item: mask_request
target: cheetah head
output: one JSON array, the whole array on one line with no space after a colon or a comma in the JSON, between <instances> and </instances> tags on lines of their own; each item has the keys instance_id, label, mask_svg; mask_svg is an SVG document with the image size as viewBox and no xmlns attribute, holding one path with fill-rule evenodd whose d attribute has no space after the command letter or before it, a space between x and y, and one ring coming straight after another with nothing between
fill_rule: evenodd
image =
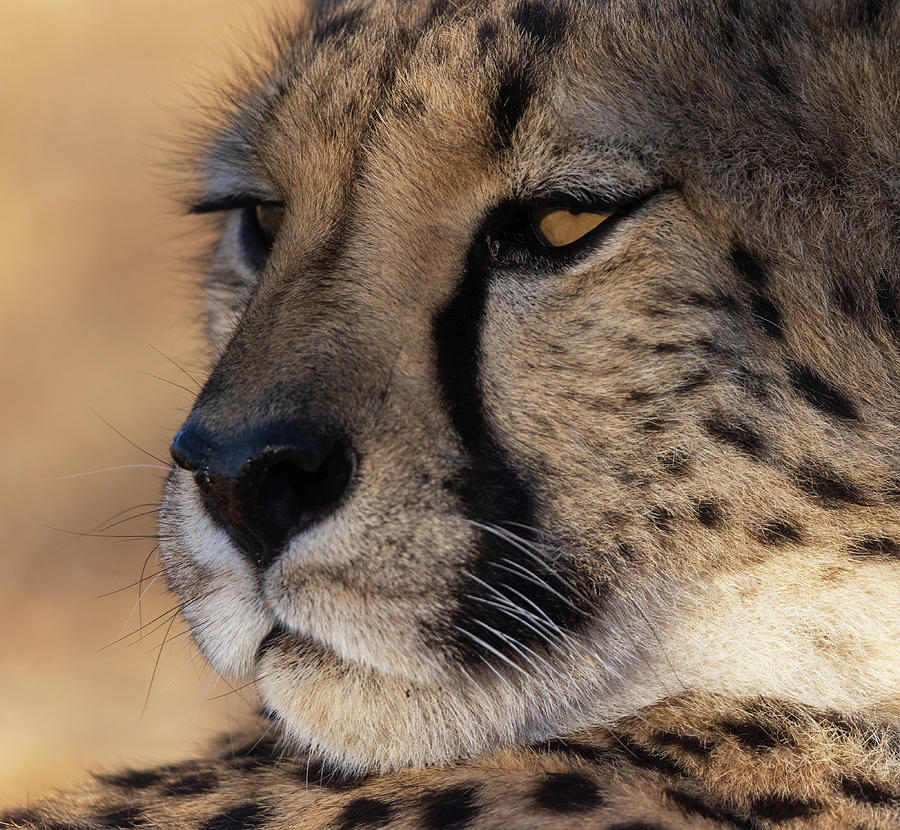
<instances>
[{"instance_id":1,"label":"cheetah head","mask_svg":"<svg viewBox=\"0 0 900 830\"><path fill-rule=\"evenodd\" d=\"M879 705L900 688L896 643L900 630L900 291L897 154L897 13L892 4L691 3L595 3L522 0L392 3L323 2L282 37L270 68L240 94L209 142L192 211L213 216L219 236L206 291L215 365L174 445L160 522L165 572L201 649L231 681L253 679L288 740L356 770L453 761L506 743L538 740L608 720L685 689L738 694L769 694L838 705Z\"/></svg>"}]
</instances>

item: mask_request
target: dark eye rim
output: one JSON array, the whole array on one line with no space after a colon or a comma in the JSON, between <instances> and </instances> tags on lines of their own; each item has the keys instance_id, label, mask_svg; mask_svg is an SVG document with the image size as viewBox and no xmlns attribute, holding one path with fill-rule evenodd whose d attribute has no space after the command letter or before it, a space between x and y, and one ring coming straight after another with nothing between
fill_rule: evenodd
<instances>
[{"instance_id":1,"label":"dark eye rim","mask_svg":"<svg viewBox=\"0 0 900 830\"><path fill-rule=\"evenodd\" d=\"M665 191L661 189L655 189L639 196L614 200L577 197L567 193L552 194L525 200L509 200L500 204L491 214L484 226L481 238L486 241L484 248L489 267L501 270L512 270L533 268L547 270L560 270L572 265L596 249L604 237L608 236L620 222L630 217L651 200ZM533 214L548 209L567 210L576 213L610 213L611 215L581 237L566 245L554 247L543 245L533 227Z\"/></svg>"},{"instance_id":2,"label":"dark eye rim","mask_svg":"<svg viewBox=\"0 0 900 830\"><path fill-rule=\"evenodd\" d=\"M285 203L280 200L248 194L241 194L209 200L195 204L189 208L189 213L195 215L203 215L232 212L240 212L239 241L244 255L249 265L255 270L262 270L270 254L276 238L269 234L261 227L257 215L257 209L262 206L286 209Z\"/></svg>"}]
</instances>

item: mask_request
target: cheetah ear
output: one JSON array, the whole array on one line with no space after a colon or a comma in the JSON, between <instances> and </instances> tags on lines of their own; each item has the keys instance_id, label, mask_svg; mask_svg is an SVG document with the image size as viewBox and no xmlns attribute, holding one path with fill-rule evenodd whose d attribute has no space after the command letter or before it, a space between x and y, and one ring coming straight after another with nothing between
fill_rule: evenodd
<instances>
[{"instance_id":1,"label":"cheetah ear","mask_svg":"<svg viewBox=\"0 0 900 830\"><path fill-rule=\"evenodd\" d=\"M540 211L536 211L532 216L532 226L537 237L544 246L556 248L566 246L578 240L596 228L613 214L609 212L600 213L580 212L574 213L568 210L548 208Z\"/></svg>"}]
</instances>

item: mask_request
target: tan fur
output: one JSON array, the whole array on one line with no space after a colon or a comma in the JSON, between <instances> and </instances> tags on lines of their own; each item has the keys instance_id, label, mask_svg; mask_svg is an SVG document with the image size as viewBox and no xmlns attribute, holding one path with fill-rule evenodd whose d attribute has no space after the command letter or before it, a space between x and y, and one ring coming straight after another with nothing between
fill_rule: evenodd
<instances>
[{"instance_id":1,"label":"tan fur","mask_svg":"<svg viewBox=\"0 0 900 830\"><path fill-rule=\"evenodd\" d=\"M209 328L218 363L189 420L213 436L235 436L282 421L343 436L357 458L353 484L338 508L301 532L267 568L258 568L209 513L189 471L173 470L160 513L164 568L202 651L231 682L256 681L273 736L248 757L227 753L151 774L149 783L114 777L6 821L14 826L50 826L73 815L103 827L103 814L131 805L140 821L162 827L632 827L900 827L900 264L897 257L900 9L896 4L621 2L325 3L285 37L271 69L244 93L211 136L194 202L205 205L235 196L286 204L285 220L262 266L248 261L241 209L222 211L209 284ZM562 209L616 207L596 243L556 265L510 222L536 200ZM178 801L178 779L215 781Z\"/></svg>"}]
</instances>

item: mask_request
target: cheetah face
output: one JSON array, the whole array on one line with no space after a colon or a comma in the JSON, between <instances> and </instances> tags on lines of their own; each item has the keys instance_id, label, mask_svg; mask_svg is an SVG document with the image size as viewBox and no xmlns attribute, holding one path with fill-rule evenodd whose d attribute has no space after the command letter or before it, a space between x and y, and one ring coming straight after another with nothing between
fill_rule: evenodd
<instances>
[{"instance_id":1,"label":"cheetah face","mask_svg":"<svg viewBox=\"0 0 900 830\"><path fill-rule=\"evenodd\" d=\"M852 691L810 644L884 636L841 619L823 571L856 567L847 550L866 551L873 586L882 583L895 516L890 505L895 427L877 413L895 402L895 286L884 263L897 254L878 230L878 199L867 199L864 251L847 230L862 218L852 194L872 189L847 167L841 199L830 189L838 152L852 155L854 134L829 107L827 120L798 92L790 98L759 68L783 63L753 50L767 13L645 17L629 6L586 9L524 0L518 3L324 4L286 37L271 68L218 126L203 161L194 212L213 215L220 236L208 284L209 325L217 362L176 441L160 522L165 571L204 654L231 681L252 679L289 740L357 769L452 761L510 742L538 740L620 715L688 684L716 691L873 695L885 675L863 677ZM799 8L788 16L795 39L782 57L802 77L807 22ZM867 332L833 298L842 294L876 309ZM808 658L820 661L814 690L797 680ZM801 630L797 614L804 602L821 612ZM880 549L855 516L879 526ZM847 360L846 341L875 361Z\"/></svg>"}]
</instances>

